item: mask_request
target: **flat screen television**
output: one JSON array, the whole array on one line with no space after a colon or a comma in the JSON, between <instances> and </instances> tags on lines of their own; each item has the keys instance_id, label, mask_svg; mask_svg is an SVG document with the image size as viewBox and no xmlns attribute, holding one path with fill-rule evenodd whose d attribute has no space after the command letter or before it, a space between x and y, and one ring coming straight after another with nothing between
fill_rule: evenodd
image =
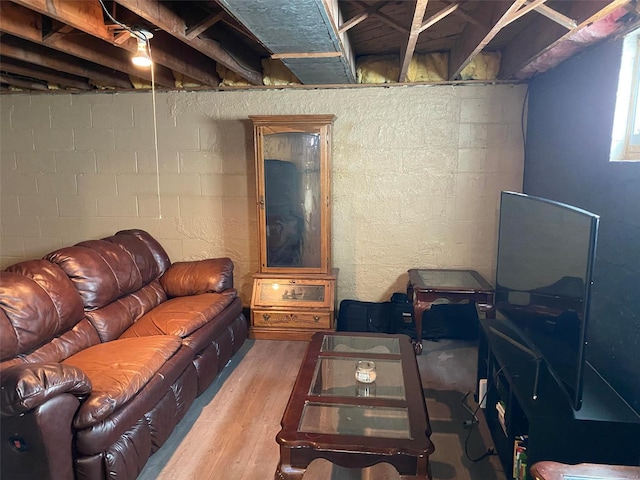
<instances>
[{"instance_id":1,"label":"flat screen television","mask_svg":"<svg viewBox=\"0 0 640 480\"><path fill-rule=\"evenodd\" d=\"M580 410L582 400L582 376L585 359L586 334L589 314L589 303L599 219L597 215L569 205L533 196L511 192L501 192L495 299L496 308L500 315L524 341L523 350L528 351L538 363L542 361L554 378L566 393L574 410Z\"/></svg>"}]
</instances>

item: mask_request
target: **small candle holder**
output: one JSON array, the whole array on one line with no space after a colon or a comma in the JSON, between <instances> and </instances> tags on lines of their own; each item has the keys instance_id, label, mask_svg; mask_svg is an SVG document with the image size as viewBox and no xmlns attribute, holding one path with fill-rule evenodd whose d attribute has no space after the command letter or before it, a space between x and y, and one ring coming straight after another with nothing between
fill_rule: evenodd
<instances>
[{"instance_id":1,"label":"small candle holder","mask_svg":"<svg viewBox=\"0 0 640 480\"><path fill-rule=\"evenodd\" d=\"M355 376L356 381L365 384L370 384L375 382L377 375L375 363L373 361L363 360L356 363Z\"/></svg>"}]
</instances>

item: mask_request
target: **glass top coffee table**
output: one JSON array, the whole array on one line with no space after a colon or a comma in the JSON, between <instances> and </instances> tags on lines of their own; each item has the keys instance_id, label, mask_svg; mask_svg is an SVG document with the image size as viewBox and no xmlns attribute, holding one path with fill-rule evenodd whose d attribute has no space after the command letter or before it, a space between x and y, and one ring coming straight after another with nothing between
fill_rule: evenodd
<instances>
[{"instance_id":1,"label":"glass top coffee table","mask_svg":"<svg viewBox=\"0 0 640 480\"><path fill-rule=\"evenodd\" d=\"M309 463L317 458L324 458L342 467L363 468L383 462L393 465L403 478L430 479L428 458L435 448L430 440L431 430L419 373L410 337L402 335L349 334L320 332L314 335L308 347L281 423L282 428L276 438L280 446L280 461L274 478L286 480L301 480Z\"/></svg>"}]
</instances>

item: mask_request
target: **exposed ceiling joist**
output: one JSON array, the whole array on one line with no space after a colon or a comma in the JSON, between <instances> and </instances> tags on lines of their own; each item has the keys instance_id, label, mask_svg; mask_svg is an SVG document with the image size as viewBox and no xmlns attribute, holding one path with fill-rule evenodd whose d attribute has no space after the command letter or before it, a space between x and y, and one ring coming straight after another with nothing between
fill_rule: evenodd
<instances>
[{"instance_id":1,"label":"exposed ceiling joist","mask_svg":"<svg viewBox=\"0 0 640 480\"><path fill-rule=\"evenodd\" d=\"M548 0L536 0L532 1L526 1L525 4L516 11L512 13L510 17L504 20L503 24L503 28L514 22L526 14L534 10L540 9Z\"/></svg>"},{"instance_id":2,"label":"exposed ceiling joist","mask_svg":"<svg viewBox=\"0 0 640 480\"><path fill-rule=\"evenodd\" d=\"M112 88L131 89L132 84L128 76L88 62L80 61L70 55L54 51L35 44L26 45L13 36L3 35L0 41L0 50L3 56L29 63L40 65L47 68L86 78L94 85L107 86Z\"/></svg>"},{"instance_id":3,"label":"exposed ceiling joist","mask_svg":"<svg viewBox=\"0 0 640 480\"><path fill-rule=\"evenodd\" d=\"M405 82L410 63L415 51L415 48L421 29L428 2L428 0L417 0L415 6L410 28L409 37L406 45L401 55L401 65L399 78L398 82Z\"/></svg>"},{"instance_id":4,"label":"exposed ceiling joist","mask_svg":"<svg viewBox=\"0 0 640 480\"><path fill-rule=\"evenodd\" d=\"M255 66L241 63L215 41L208 38L198 37L188 39L187 34L187 27L184 20L170 10L166 5L156 0L116 0L116 2L183 42L187 43L202 54L214 60L247 80L254 85L262 85L262 75L259 65L259 60L255 59Z\"/></svg>"},{"instance_id":5,"label":"exposed ceiling joist","mask_svg":"<svg viewBox=\"0 0 640 480\"><path fill-rule=\"evenodd\" d=\"M151 82L151 75L149 70L142 70L132 65L128 51L135 51L135 47L126 51L107 44L103 41L95 38L70 35L53 35L43 38L42 19L39 13L8 1L0 1L0 15L2 19L0 28L4 32L29 41L90 62L106 67L115 71L124 72ZM164 67L157 67L154 72L156 82L165 87L172 87L175 83L172 73ZM58 14L58 20L63 21L64 17Z\"/></svg>"},{"instance_id":6,"label":"exposed ceiling joist","mask_svg":"<svg viewBox=\"0 0 640 480\"><path fill-rule=\"evenodd\" d=\"M59 37L68 35L73 33L75 28L69 25L62 24L58 24L55 30L52 25L45 27L44 22L47 21L51 24L52 23L48 17L42 17L43 24L42 33L42 38L43 42L46 42L53 39L53 40Z\"/></svg>"},{"instance_id":7,"label":"exposed ceiling joist","mask_svg":"<svg viewBox=\"0 0 640 480\"><path fill-rule=\"evenodd\" d=\"M560 45L571 36L572 32L568 32L565 27L542 17L536 17L521 31L511 41L503 50L500 75L503 78L528 78L539 70L531 70L528 66L536 61L536 59L551 49ZM587 2L571 3L564 14L575 19L578 25L573 32L578 31L593 23L606 18L618 9L628 4L631 0L616 0L610 1L598 0ZM549 64L548 69L556 65Z\"/></svg>"},{"instance_id":8,"label":"exposed ceiling joist","mask_svg":"<svg viewBox=\"0 0 640 480\"><path fill-rule=\"evenodd\" d=\"M484 48L499 32L511 16L524 4L526 0L516 0L512 3L491 1L483 3L478 13L478 17L482 19L482 24L488 24L491 28L483 28L471 24L467 25L465 29L456 42L450 54L449 61L449 80L457 79L463 69L468 65L470 61L480 53Z\"/></svg>"},{"instance_id":9,"label":"exposed ceiling joist","mask_svg":"<svg viewBox=\"0 0 640 480\"><path fill-rule=\"evenodd\" d=\"M568 30L571 30L577 27L576 21L552 9L545 4L541 4L535 8L536 11L553 21L564 27Z\"/></svg>"},{"instance_id":10,"label":"exposed ceiling joist","mask_svg":"<svg viewBox=\"0 0 640 480\"><path fill-rule=\"evenodd\" d=\"M12 74L26 78L34 78L51 84L82 91L88 91L92 89L91 85L80 77L68 75L52 70L39 67L33 67L28 64L8 58L4 58L0 70Z\"/></svg>"},{"instance_id":11,"label":"exposed ceiling joist","mask_svg":"<svg viewBox=\"0 0 640 480\"><path fill-rule=\"evenodd\" d=\"M223 18L224 12L221 11L206 18L205 18L198 23L188 28L186 32L185 36L189 41L196 37L210 28Z\"/></svg>"},{"instance_id":12,"label":"exposed ceiling joist","mask_svg":"<svg viewBox=\"0 0 640 480\"><path fill-rule=\"evenodd\" d=\"M155 64L163 66L173 71L186 76L205 86L217 86L220 80L215 69L215 63L205 56L198 52L191 49L185 44L177 41L163 32L156 32L153 39L151 52ZM136 68L138 72L141 70Z\"/></svg>"},{"instance_id":13,"label":"exposed ceiling joist","mask_svg":"<svg viewBox=\"0 0 640 480\"><path fill-rule=\"evenodd\" d=\"M342 24L339 28L338 33L340 34L344 33L350 29L354 27L368 18L372 15L379 11L388 2L381 2L377 4L367 8L363 11Z\"/></svg>"},{"instance_id":14,"label":"exposed ceiling joist","mask_svg":"<svg viewBox=\"0 0 640 480\"><path fill-rule=\"evenodd\" d=\"M114 29L104 24L102 7L96 2L98 9L92 8L74 9L74 5L90 3L65 0L55 0L54 4L46 0L16 0L14 3L30 8L64 24L63 28L43 38L43 44L54 47L62 43L63 47L67 43L60 38L71 33L74 28L116 46L130 53L134 53L137 49L136 42L127 31L114 34ZM182 44L170 44L165 40L155 39L153 53L155 64L154 76L157 83L165 87L174 87L175 80L171 71L175 71L205 85L216 86L220 83L213 63L207 63L204 58ZM110 65L114 69L151 81L151 74L149 70L142 70L131 65L128 55L115 53L112 47L89 41L95 47L93 52L81 58L108 66L110 57L122 58L120 65ZM164 44L164 48L157 48Z\"/></svg>"},{"instance_id":15,"label":"exposed ceiling joist","mask_svg":"<svg viewBox=\"0 0 640 480\"><path fill-rule=\"evenodd\" d=\"M383 12L379 11L372 12L373 17L374 16L384 23L397 30L401 32L406 34L410 33L410 30L399 22ZM368 4L359 0L357 3L360 8L365 11L368 9Z\"/></svg>"},{"instance_id":16,"label":"exposed ceiling joist","mask_svg":"<svg viewBox=\"0 0 640 480\"><path fill-rule=\"evenodd\" d=\"M475 17L466 13L461 7L460 9L456 9L453 13L457 16L469 23L477 26L483 28L489 26L482 23ZM442 3L450 5L457 3L458 2L453 2L449 0L446 0Z\"/></svg>"},{"instance_id":17,"label":"exposed ceiling joist","mask_svg":"<svg viewBox=\"0 0 640 480\"><path fill-rule=\"evenodd\" d=\"M445 7L433 15L423 22L419 30L421 33L454 12L460 7L460 3L454 3Z\"/></svg>"},{"instance_id":18,"label":"exposed ceiling joist","mask_svg":"<svg viewBox=\"0 0 640 480\"><path fill-rule=\"evenodd\" d=\"M113 37L104 23L102 9L99 2L95 1L57 0L12 0L12 2L39 13L47 16L50 18L59 20L72 27L90 34L107 42L111 42Z\"/></svg>"},{"instance_id":19,"label":"exposed ceiling joist","mask_svg":"<svg viewBox=\"0 0 640 480\"><path fill-rule=\"evenodd\" d=\"M126 90L150 88L152 72L131 65L131 56L138 48L130 30L146 30L154 34L148 46L153 60L155 85L162 89L211 88L234 86L288 85L299 82L305 85L396 82L465 81L523 81L552 67L596 43L630 30L640 23L640 0L305 0L287 1L265 0L0 0L0 91L20 89L42 91L56 89L77 92L100 89Z\"/></svg>"},{"instance_id":20,"label":"exposed ceiling joist","mask_svg":"<svg viewBox=\"0 0 640 480\"><path fill-rule=\"evenodd\" d=\"M23 89L41 91L47 91L48 89L47 85L37 82L30 80L26 80L5 75L0 75L0 82L5 84Z\"/></svg>"}]
</instances>

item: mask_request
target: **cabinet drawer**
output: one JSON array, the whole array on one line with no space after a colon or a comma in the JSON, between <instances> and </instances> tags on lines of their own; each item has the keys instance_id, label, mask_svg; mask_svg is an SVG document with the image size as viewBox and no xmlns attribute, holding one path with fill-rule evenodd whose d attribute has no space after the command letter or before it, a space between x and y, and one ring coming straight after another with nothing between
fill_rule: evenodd
<instances>
[{"instance_id":1,"label":"cabinet drawer","mask_svg":"<svg viewBox=\"0 0 640 480\"><path fill-rule=\"evenodd\" d=\"M332 313L328 312L291 312L256 310L252 312L252 326L257 327L277 327L300 328L327 329L332 329Z\"/></svg>"},{"instance_id":2,"label":"cabinet drawer","mask_svg":"<svg viewBox=\"0 0 640 480\"><path fill-rule=\"evenodd\" d=\"M335 279L305 279L280 277L282 278L258 278L254 279L253 305L257 307L277 307L289 309L296 308L330 308L334 303Z\"/></svg>"}]
</instances>

